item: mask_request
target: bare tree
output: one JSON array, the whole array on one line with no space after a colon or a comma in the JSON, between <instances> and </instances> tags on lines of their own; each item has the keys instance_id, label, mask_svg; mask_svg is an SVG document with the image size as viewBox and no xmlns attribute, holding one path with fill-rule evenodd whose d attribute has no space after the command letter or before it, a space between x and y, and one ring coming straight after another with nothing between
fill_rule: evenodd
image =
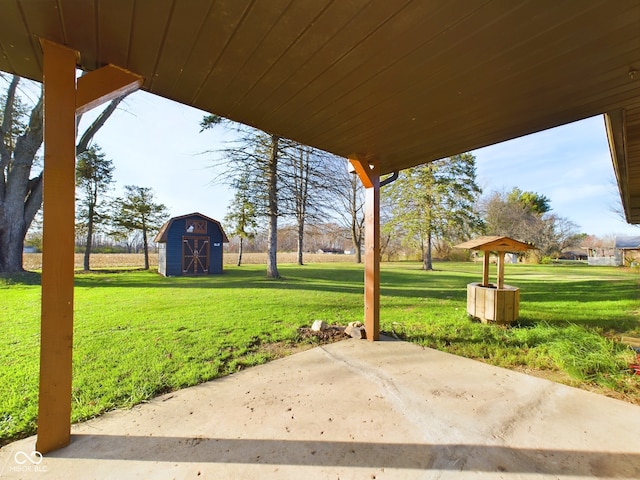
<instances>
[{"instance_id":1,"label":"bare tree","mask_svg":"<svg viewBox=\"0 0 640 480\"><path fill-rule=\"evenodd\" d=\"M238 185L243 174L255 186L248 190L256 195L251 200L256 207L257 214L266 216L268 225L267 277L276 279L280 277L277 267L277 234L279 210L278 205L278 165L280 154L281 139L276 135L269 134L259 130L233 123L233 127L239 135L238 139L229 147L215 153L222 154L218 159L213 161L213 167L218 173L213 181L219 181L231 186ZM201 122L201 132L221 124L230 124L228 120L215 115L207 115Z\"/></svg>"},{"instance_id":2,"label":"bare tree","mask_svg":"<svg viewBox=\"0 0 640 480\"><path fill-rule=\"evenodd\" d=\"M334 157L327 153L295 142L288 141L283 143L280 176L282 186L279 191L279 196L282 207L282 216L290 216L295 219L297 231L297 263L303 266L303 254L306 225L310 222L316 223L326 218L328 207L332 197L333 185L333 163Z\"/></svg>"},{"instance_id":3,"label":"bare tree","mask_svg":"<svg viewBox=\"0 0 640 480\"><path fill-rule=\"evenodd\" d=\"M278 159L280 138L275 135L269 135L269 151L268 160L266 166L266 177L268 193L268 206L267 210L268 222L268 244L269 246L267 258L267 277L276 279L280 277L277 267L277 237L278 215L278 192L277 188L278 172Z\"/></svg>"},{"instance_id":4,"label":"bare tree","mask_svg":"<svg viewBox=\"0 0 640 480\"><path fill-rule=\"evenodd\" d=\"M362 263L362 246L364 239L364 229L365 217L364 212L365 200L364 189L361 182L356 175L349 172L348 163L345 158L336 157L331 160L333 184L331 191L334 199L332 203L334 209L334 214L338 223L342 226L348 229L356 263Z\"/></svg>"},{"instance_id":5,"label":"bare tree","mask_svg":"<svg viewBox=\"0 0 640 480\"><path fill-rule=\"evenodd\" d=\"M264 216L267 220L268 247L267 252L267 276L271 278L279 278L279 273L277 268L278 224L279 219L289 217L295 219L298 236L297 243L297 263L303 265L303 258L305 227L308 222L318 220L326 216L328 192L334 192L334 186L331 180L333 173L334 157L324 152L272 134L231 122L215 115L208 115L201 122L201 132L223 123L232 128L238 133L238 139L228 147L216 153L223 154L212 163L217 172L215 180L223 182L237 190L240 184L250 196L244 200L253 204L257 217Z\"/></svg>"},{"instance_id":6,"label":"bare tree","mask_svg":"<svg viewBox=\"0 0 640 480\"><path fill-rule=\"evenodd\" d=\"M487 229L487 234L509 236L520 240L534 243L538 249L530 254L531 258L558 255L565 249L578 241L581 237L576 233L577 225L570 220L559 216L551 212L550 200L543 196L530 192L522 192L515 187L510 193L500 192L493 192L480 202L480 207Z\"/></svg>"},{"instance_id":7,"label":"bare tree","mask_svg":"<svg viewBox=\"0 0 640 480\"><path fill-rule=\"evenodd\" d=\"M29 111L19 91L20 77L13 75L0 104L0 273L12 273L22 271L23 243L28 230L42 204L43 171L38 161L38 154L43 142L43 92L40 86L38 99ZM92 139L121 102L122 97L111 102L80 137L76 147L76 155L86 151Z\"/></svg>"}]
</instances>

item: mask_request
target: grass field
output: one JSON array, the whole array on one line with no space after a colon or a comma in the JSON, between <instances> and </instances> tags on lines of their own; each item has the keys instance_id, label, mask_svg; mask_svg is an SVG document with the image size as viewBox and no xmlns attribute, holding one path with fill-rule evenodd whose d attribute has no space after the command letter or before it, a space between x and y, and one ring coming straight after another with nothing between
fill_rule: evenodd
<instances>
[{"instance_id":1,"label":"grass field","mask_svg":"<svg viewBox=\"0 0 640 480\"><path fill-rule=\"evenodd\" d=\"M114 271L114 265L103 265L106 271L76 274L73 399L73 421L83 420L118 407L128 407L162 393L192 385L285 355L299 348L298 328L319 320L342 325L363 318L363 267L349 263L313 263L303 266L280 263L281 280L266 280L264 265L226 266L224 276L165 278L149 271ZM435 272L423 272L418 263L382 264L381 325L383 332L426 346L542 376L640 404L640 376L631 375L627 365L635 359L632 350L616 341L620 335L640 335L638 272L608 267L507 265L506 282L521 288L521 321L511 329L471 322L466 315L466 283L480 280L481 265L469 263L437 263ZM0 366L0 444L35 432L37 408L40 294L37 272L0 280L3 301L0 310Z\"/></svg>"}]
</instances>

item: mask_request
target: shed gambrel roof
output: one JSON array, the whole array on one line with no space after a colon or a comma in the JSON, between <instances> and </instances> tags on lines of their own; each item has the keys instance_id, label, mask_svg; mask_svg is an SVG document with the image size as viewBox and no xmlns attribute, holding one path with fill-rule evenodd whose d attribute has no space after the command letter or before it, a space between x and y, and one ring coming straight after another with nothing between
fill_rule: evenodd
<instances>
[{"instance_id":1,"label":"shed gambrel roof","mask_svg":"<svg viewBox=\"0 0 640 480\"><path fill-rule=\"evenodd\" d=\"M605 114L614 167L628 221L640 224L640 0L601 0L560 2L556 0L481 1L321 0L117 0L2 0L0 10L0 70L37 80L42 80L42 55L40 37L78 51L78 67L89 72L110 63L144 77L143 90L343 156L377 160L384 174L600 114Z\"/></svg>"},{"instance_id":2,"label":"shed gambrel roof","mask_svg":"<svg viewBox=\"0 0 640 480\"><path fill-rule=\"evenodd\" d=\"M536 248L531 244L530 244L504 236L482 236L454 246L457 248L470 249L472 250L513 252L530 250Z\"/></svg>"},{"instance_id":3,"label":"shed gambrel roof","mask_svg":"<svg viewBox=\"0 0 640 480\"><path fill-rule=\"evenodd\" d=\"M190 214L174 217L169 220L164 224L163 224L158 233L154 239L154 242L159 243L166 243L167 239L167 234L173 222L177 220L185 219L195 217L199 217L215 224L219 227L222 234L224 244L225 243L229 243L229 241L220 222L197 212L195 212Z\"/></svg>"}]
</instances>

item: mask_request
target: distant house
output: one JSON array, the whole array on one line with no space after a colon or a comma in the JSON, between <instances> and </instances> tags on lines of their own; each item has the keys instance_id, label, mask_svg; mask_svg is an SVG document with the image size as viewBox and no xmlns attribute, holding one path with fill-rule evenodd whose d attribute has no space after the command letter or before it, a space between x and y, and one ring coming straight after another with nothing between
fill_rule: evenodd
<instances>
[{"instance_id":1,"label":"distant house","mask_svg":"<svg viewBox=\"0 0 640 480\"><path fill-rule=\"evenodd\" d=\"M621 265L625 265L634 261L638 262L640 259L640 236L617 236L615 239L615 248L621 258Z\"/></svg>"},{"instance_id":2,"label":"distant house","mask_svg":"<svg viewBox=\"0 0 640 480\"><path fill-rule=\"evenodd\" d=\"M228 239L219 222L196 212L191 214L172 218L162 226L154 240L158 245L158 270L162 275L170 276L219 274L223 273L223 243L228 243Z\"/></svg>"},{"instance_id":3,"label":"distant house","mask_svg":"<svg viewBox=\"0 0 640 480\"><path fill-rule=\"evenodd\" d=\"M346 252L342 249L336 248L320 248L317 253L322 254L343 254Z\"/></svg>"},{"instance_id":4,"label":"distant house","mask_svg":"<svg viewBox=\"0 0 640 480\"><path fill-rule=\"evenodd\" d=\"M579 251L566 251L561 253L561 254L558 259L565 260L588 260L588 256L587 253Z\"/></svg>"},{"instance_id":5,"label":"distant house","mask_svg":"<svg viewBox=\"0 0 640 480\"><path fill-rule=\"evenodd\" d=\"M595 266L622 266L622 257L619 250L608 248L588 248L588 265Z\"/></svg>"},{"instance_id":6,"label":"distant house","mask_svg":"<svg viewBox=\"0 0 640 480\"><path fill-rule=\"evenodd\" d=\"M634 261L640 262L640 236L616 236L613 248L607 248L601 247L588 249L588 261L589 265L612 266L620 266L627 265Z\"/></svg>"}]
</instances>

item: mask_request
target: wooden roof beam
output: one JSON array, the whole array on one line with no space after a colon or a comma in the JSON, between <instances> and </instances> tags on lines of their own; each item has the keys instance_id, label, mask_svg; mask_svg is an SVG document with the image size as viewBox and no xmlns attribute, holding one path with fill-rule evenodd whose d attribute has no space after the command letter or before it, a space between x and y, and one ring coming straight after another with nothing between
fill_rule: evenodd
<instances>
[{"instance_id":1,"label":"wooden roof beam","mask_svg":"<svg viewBox=\"0 0 640 480\"><path fill-rule=\"evenodd\" d=\"M88 73L77 79L76 110L77 115L82 114L104 103L137 90L143 86L143 77L113 65L107 65L99 69Z\"/></svg>"},{"instance_id":2,"label":"wooden roof beam","mask_svg":"<svg viewBox=\"0 0 640 480\"><path fill-rule=\"evenodd\" d=\"M373 188L375 180L373 171L374 165L378 165L377 181L379 182L379 161L375 158L372 162L366 155L355 154L349 157L349 161L352 166L354 171L359 177L365 188Z\"/></svg>"}]
</instances>

